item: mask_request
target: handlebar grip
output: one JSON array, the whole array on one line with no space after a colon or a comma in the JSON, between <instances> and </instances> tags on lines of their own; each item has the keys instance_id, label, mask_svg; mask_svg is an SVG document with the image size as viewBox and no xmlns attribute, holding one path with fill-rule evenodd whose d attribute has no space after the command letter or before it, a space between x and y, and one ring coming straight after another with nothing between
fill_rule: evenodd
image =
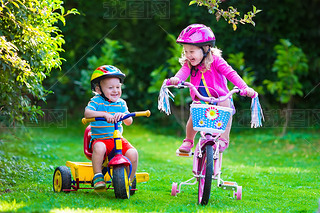
<instances>
[{"instance_id":1,"label":"handlebar grip","mask_svg":"<svg viewBox=\"0 0 320 213\"><path fill-rule=\"evenodd\" d=\"M95 120L95 118L82 118L82 123L85 124L92 122L96 121Z\"/></svg>"},{"instance_id":2,"label":"handlebar grip","mask_svg":"<svg viewBox=\"0 0 320 213\"><path fill-rule=\"evenodd\" d=\"M148 117L152 114L151 113L149 110L145 110L147 111L135 112L135 116L137 117L144 116Z\"/></svg>"}]
</instances>

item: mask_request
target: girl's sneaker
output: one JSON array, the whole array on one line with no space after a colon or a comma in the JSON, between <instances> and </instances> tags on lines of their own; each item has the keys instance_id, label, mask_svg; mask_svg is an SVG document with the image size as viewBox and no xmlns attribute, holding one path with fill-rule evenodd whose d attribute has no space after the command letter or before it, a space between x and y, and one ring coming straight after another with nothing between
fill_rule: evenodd
<instances>
[{"instance_id":1,"label":"girl's sneaker","mask_svg":"<svg viewBox=\"0 0 320 213\"><path fill-rule=\"evenodd\" d=\"M102 173L99 173L95 174L93 178L94 190L102 190L106 188L106 183L105 185L104 177Z\"/></svg>"},{"instance_id":2,"label":"girl's sneaker","mask_svg":"<svg viewBox=\"0 0 320 213\"><path fill-rule=\"evenodd\" d=\"M224 149L227 149L229 145L229 141L225 140L225 139L220 137L218 140L219 140L219 152L222 153L226 150ZM215 143L213 147L215 151L216 148L216 144Z\"/></svg>"},{"instance_id":3,"label":"girl's sneaker","mask_svg":"<svg viewBox=\"0 0 320 213\"><path fill-rule=\"evenodd\" d=\"M192 147L193 149L194 144L193 140L188 139L184 139L183 142L183 144L179 147L179 151L182 152L187 153L191 152ZM191 145L186 145L189 143ZM186 142L188 143L185 143Z\"/></svg>"}]
</instances>

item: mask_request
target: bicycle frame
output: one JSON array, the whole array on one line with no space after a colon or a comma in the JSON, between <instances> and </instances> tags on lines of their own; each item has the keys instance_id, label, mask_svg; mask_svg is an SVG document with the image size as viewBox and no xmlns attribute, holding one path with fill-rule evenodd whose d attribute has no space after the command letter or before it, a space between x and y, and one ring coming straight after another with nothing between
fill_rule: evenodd
<instances>
[{"instance_id":1,"label":"bicycle frame","mask_svg":"<svg viewBox=\"0 0 320 213\"><path fill-rule=\"evenodd\" d=\"M175 196L176 194L181 192L181 185L194 185L199 182L198 196L198 200L199 204L207 205L210 195L211 183L212 179L217 181L217 187L221 187L223 189L232 190L239 201L241 199L242 193L242 187L238 186L236 182L229 182L221 180L222 153L219 153L219 149L220 141L218 140L222 133L218 131L215 133L214 131L210 133L208 132L200 132L201 136L196 146L193 158L193 167L192 171L194 175L193 178L179 184L179 190L177 183L172 183L172 191L171 195ZM239 93L243 91L236 87L224 96L216 98L212 97L205 97L201 95L193 84L186 82L181 82L176 86L170 85L170 81L168 80L164 84L168 87L185 88L187 87L191 89L200 100L207 102L211 105L221 102L225 101L231 97L235 93ZM188 154L182 153L177 150L177 156L189 157L193 154ZM210 146L212 151L214 149L213 154L207 155L206 151ZM209 171L211 177L206 177L208 167ZM211 163L211 162L215 165L207 165ZM255 93L255 97L258 95ZM212 173L210 173L211 169Z\"/></svg>"}]
</instances>

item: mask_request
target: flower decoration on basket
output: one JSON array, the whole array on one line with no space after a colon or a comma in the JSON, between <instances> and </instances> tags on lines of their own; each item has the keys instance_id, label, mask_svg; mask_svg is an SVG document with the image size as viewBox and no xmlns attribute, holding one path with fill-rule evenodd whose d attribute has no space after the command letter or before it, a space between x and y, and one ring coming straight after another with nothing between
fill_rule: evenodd
<instances>
[{"instance_id":1,"label":"flower decoration on basket","mask_svg":"<svg viewBox=\"0 0 320 213\"><path fill-rule=\"evenodd\" d=\"M216 124L214 124L217 129L221 129L223 126L223 122L220 120L219 120L214 123Z\"/></svg>"},{"instance_id":2,"label":"flower decoration on basket","mask_svg":"<svg viewBox=\"0 0 320 213\"><path fill-rule=\"evenodd\" d=\"M198 126L205 126L205 121L202 119L200 119L198 124L200 125Z\"/></svg>"},{"instance_id":3,"label":"flower decoration on basket","mask_svg":"<svg viewBox=\"0 0 320 213\"><path fill-rule=\"evenodd\" d=\"M212 107L207 108L205 114L206 117L211 120L214 120L219 117L219 113L217 108L216 110L216 108L212 106Z\"/></svg>"}]
</instances>

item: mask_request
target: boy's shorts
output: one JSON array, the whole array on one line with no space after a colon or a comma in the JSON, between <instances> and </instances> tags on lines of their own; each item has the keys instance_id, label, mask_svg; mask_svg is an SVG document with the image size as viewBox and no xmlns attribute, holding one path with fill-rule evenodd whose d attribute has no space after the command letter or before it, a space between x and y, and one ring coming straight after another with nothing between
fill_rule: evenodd
<instances>
[{"instance_id":1,"label":"boy's shorts","mask_svg":"<svg viewBox=\"0 0 320 213\"><path fill-rule=\"evenodd\" d=\"M114 139L110 138L112 139L99 140L99 139L93 141L92 143L92 147L96 144L94 143L100 142L104 143L106 147L107 152L107 156L109 155L114 148ZM125 156L125 154L129 149L134 148L125 138L121 138L122 144L122 152Z\"/></svg>"}]
</instances>

